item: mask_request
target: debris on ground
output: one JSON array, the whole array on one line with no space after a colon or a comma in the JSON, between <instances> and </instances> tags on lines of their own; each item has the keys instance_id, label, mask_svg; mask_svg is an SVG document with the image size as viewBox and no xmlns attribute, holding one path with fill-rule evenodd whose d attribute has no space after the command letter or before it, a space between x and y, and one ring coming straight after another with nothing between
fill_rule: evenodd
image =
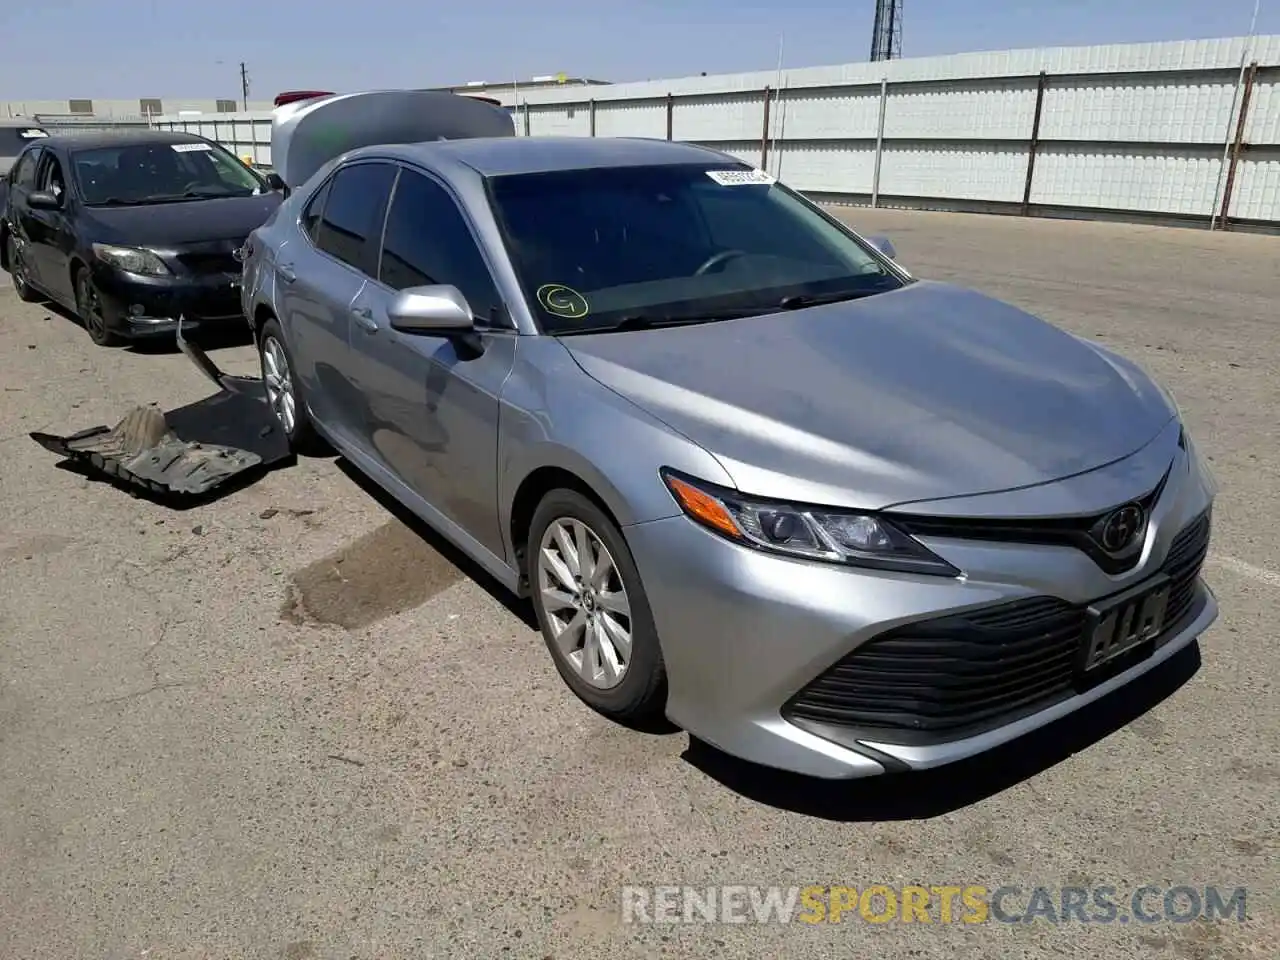
<instances>
[{"instance_id":1,"label":"debris on ground","mask_svg":"<svg viewBox=\"0 0 1280 960\"><path fill-rule=\"evenodd\" d=\"M219 388L217 393L195 403L167 412L155 406L137 406L113 427L99 426L65 436L32 431L31 438L48 450L70 461L80 472L97 476L158 500L193 503L244 484L270 469L293 464L295 459L268 406L264 385L260 379L225 375L202 350L182 338L179 324L178 345L191 361Z\"/></svg>"},{"instance_id":2,"label":"debris on ground","mask_svg":"<svg viewBox=\"0 0 1280 960\"><path fill-rule=\"evenodd\" d=\"M100 473L154 493L202 494L233 476L262 464L261 457L251 452L221 445L181 440L169 426L163 413L155 407L136 407L113 428L97 427L65 437L33 432L32 438L49 450Z\"/></svg>"}]
</instances>

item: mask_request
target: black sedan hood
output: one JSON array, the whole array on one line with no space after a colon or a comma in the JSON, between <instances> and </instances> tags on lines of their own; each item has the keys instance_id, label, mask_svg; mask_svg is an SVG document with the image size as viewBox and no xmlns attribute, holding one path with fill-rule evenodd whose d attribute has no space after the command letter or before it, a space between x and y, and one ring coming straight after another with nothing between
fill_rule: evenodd
<instances>
[{"instance_id":1,"label":"black sedan hood","mask_svg":"<svg viewBox=\"0 0 1280 960\"><path fill-rule=\"evenodd\" d=\"M281 202L281 195L273 192L256 196L207 199L133 206L84 208L84 221L88 240L132 246L159 248L222 240L244 241L253 230L262 225Z\"/></svg>"}]
</instances>

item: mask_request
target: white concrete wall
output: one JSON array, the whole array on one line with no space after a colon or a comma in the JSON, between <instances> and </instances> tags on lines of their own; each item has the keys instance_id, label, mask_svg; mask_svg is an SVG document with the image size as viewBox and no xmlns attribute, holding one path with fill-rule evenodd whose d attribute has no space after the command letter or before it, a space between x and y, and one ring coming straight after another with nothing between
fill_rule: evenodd
<instances>
[{"instance_id":1,"label":"white concrete wall","mask_svg":"<svg viewBox=\"0 0 1280 960\"><path fill-rule=\"evenodd\" d=\"M10 100L0 102L0 118L15 117L30 117L41 115L60 117L71 115L70 100ZM93 108L92 119L127 120L142 117L140 99L93 99L91 101ZM161 99L162 114L175 114L181 111L196 111L214 114L217 110L217 98L194 98L166 97ZM249 105L252 110L259 111L271 110L271 101L250 100ZM229 94L225 99L233 99Z\"/></svg>"},{"instance_id":2,"label":"white concrete wall","mask_svg":"<svg viewBox=\"0 0 1280 960\"><path fill-rule=\"evenodd\" d=\"M1210 219L1224 177L1223 151L1240 111L1236 96L1242 56L1258 63L1229 212L1230 217L1280 223L1280 35L1259 38L1013 51L797 69L765 72L495 94L514 110L517 133L538 135L668 137L706 144L759 165L765 136L765 90L770 89L767 167L796 189L834 199L866 203L875 193L882 204L1008 209L1052 207ZM269 163L270 114L253 113L185 120L187 129L203 133L262 163ZM1040 72L1046 76L1030 195L1026 193ZM182 129L184 120L166 117L161 122Z\"/></svg>"}]
</instances>

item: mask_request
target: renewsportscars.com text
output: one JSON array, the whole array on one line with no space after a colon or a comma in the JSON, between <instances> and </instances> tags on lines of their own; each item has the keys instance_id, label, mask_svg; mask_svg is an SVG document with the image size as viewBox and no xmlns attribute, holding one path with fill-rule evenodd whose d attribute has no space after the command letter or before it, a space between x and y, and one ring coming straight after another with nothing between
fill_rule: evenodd
<instances>
[{"instance_id":1,"label":"renewsportscars.com text","mask_svg":"<svg viewBox=\"0 0 1280 960\"><path fill-rule=\"evenodd\" d=\"M814 924L847 922L952 924L1021 923L1183 923L1201 919L1245 921L1247 891L1244 887L1144 885L1130 890L1109 886L1024 887L1009 885L993 889L981 885L887 886L819 886L765 887L742 885L714 887L671 886L625 887L622 892L623 923L803 923Z\"/></svg>"}]
</instances>

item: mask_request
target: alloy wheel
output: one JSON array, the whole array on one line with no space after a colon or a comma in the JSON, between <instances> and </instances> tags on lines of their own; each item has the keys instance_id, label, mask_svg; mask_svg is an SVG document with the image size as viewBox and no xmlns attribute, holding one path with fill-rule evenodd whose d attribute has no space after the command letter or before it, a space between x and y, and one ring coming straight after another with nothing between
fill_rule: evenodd
<instances>
[{"instance_id":1,"label":"alloy wheel","mask_svg":"<svg viewBox=\"0 0 1280 960\"><path fill-rule=\"evenodd\" d=\"M8 263L14 287L20 297L24 295L28 288L25 265L21 252L14 237L10 235L5 238L6 248L6 259Z\"/></svg>"},{"instance_id":2,"label":"alloy wheel","mask_svg":"<svg viewBox=\"0 0 1280 960\"><path fill-rule=\"evenodd\" d=\"M547 526L539 544L536 587L558 654L586 683L598 689L612 689L625 677L632 656L632 621L628 595L615 562L607 547L588 525L574 517L559 517Z\"/></svg>"},{"instance_id":3,"label":"alloy wheel","mask_svg":"<svg viewBox=\"0 0 1280 960\"><path fill-rule=\"evenodd\" d=\"M287 435L293 435L297 421L296 401L288 357L281 342L273 336L269 336L264 339L261 349L263 375L270 408Z\"/></svg>"},{"instance_id":4,"label":"alloy wheel","mask_svg":"<svg viewBox=\"0 0 1280 960\"><path fill-rule=\"evenodd\" d=\"M86 271L82 271L79 277L77 293L78 314L91 338L98 343L106 342L109 338L106 321L99 296Z\"/></svg>"}]
</instances>

